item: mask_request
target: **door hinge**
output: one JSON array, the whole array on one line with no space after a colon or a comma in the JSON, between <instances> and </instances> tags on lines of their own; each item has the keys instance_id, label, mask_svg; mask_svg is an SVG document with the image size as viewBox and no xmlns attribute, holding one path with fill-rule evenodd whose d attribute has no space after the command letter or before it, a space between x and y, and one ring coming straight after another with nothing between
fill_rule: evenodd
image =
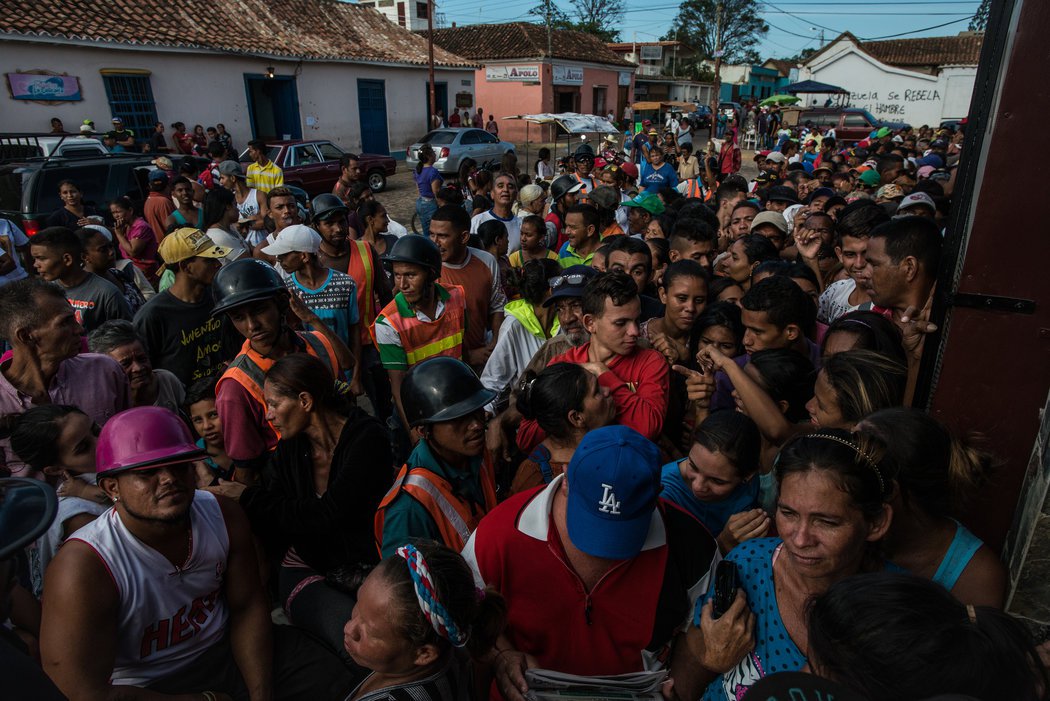
<instances>
[{"instance_id":1,"label":"door hinge","mask_svg":"<svg viewBox=\"0 0 1050 701\"><path fill-rule=\"evenodd\" d=\"M1024 314L1034 314L1036 304L1034 300L998 296L979 293L956 293L950 300L951 306Z\"/></svg>"}]
</instances>

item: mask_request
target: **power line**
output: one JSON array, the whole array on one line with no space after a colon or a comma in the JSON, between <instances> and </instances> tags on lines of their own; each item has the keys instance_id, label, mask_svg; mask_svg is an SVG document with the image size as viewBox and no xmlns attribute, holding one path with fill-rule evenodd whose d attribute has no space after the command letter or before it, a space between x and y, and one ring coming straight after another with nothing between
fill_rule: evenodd
<instances>
[{"instance_id":1,"label":"power line","mask_svg":"<svg viewBox=\"0 0 1050 701\"><path fill-rule=\"evenodd\" d=\"M863 38L864 41L874 41L894 38L922 32L947 26L972 19L972 16L937 25L907 32L879 37L875 37Z\"/></svg>"},{"instance_id":2,"label":"power line","mask_svg":"<svg viewBox=\"0 0 1050 701\"><path fill-rule=\"evenodd\" d=\"M845 12L837 12L835 16L895 16L900 17L909 16L959 16L964 14L968 17L973 16L973 13L950 12ZM827 12L817 11L791 13L783 11L771 12L763 10L763 14L782 14L797 18L796 15L815 15L824 16L828 14Z\"/></svg>"}]
</instances>

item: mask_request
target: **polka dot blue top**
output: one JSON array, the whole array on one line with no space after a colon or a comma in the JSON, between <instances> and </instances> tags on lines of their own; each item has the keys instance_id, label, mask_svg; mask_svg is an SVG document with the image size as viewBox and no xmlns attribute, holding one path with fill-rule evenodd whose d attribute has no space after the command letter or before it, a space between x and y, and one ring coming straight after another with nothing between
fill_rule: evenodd
<instances>
[{"instance_id":1,"label":"polka dot blue top","mask_svg":"<svg viewBox=\"0 0 1050 701\"><path fill-rule=\"evenodd\" d=\"M787 633L777 605L773 574L773 554L782 541L778 538L759 538L746 541L729 552L726 559L737 564L739 585L744 590L750 610L755 614L756 646L735 668L722 675L708 686L702 701L739 701L758 680L773 673L800 670L808 662ZM714 582L705 597L697 601L694 617L695 624L699 626L702 606L714 593Z\"/></svg>"}]
</instances>

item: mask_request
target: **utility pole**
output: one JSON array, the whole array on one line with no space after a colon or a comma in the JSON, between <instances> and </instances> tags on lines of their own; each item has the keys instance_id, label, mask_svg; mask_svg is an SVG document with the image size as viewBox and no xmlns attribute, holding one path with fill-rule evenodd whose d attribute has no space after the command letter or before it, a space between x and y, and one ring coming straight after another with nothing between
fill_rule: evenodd
<instances>
[{"instance_id":1,"label":"utility pole","mask_svg":"<svg viewBox=\"0 0 1050 701\"><path fill-rule=\"evenodd\" d=\"M545 18L547 37L547 58L549 62L552 57L552 13L551 6L552 0L544 0L545 12Z\"/></svg>"},{"instance_id":2,"label":"utility pole","mask_svg":"<svg viewBox=\"0 0 1050 701\"><path fill-rule=\"evenodd\" d=\"M428 54L429 88L429 108L427 118L427 131L433 128L434 122L433 117L436 113L436 95L435 78L433 24L433 17L435 8L435 4L434 0L427 0Z\"/></svg>"},{"instance_id":3,"label":"utility pole","mask_svg":"<svg viewBox=\"0 0 1050 701\"><path fill-rule=\"evenodd\" d=\"M712 112L711 119L709 139L713 139L716 132L718 114L718 110L720 102L720 72L723 52L721 36L722 26L722 16L723 6L721 0L717 0L716 9L716 42L714 54L714 76L711 108Z\"/></svg>"}]
</instances>

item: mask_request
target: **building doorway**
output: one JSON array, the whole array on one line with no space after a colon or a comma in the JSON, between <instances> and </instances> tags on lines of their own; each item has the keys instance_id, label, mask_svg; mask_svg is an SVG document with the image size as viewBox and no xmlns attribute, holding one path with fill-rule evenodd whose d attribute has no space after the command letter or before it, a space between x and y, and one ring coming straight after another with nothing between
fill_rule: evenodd
<instances>
[{"instance_id":1,"label":"building doorway","mask_svg":"<svg viewBox=\"0 0 1050 701\"><path fill-rule=\"evenodd\" d=\"M245 81L249 118L253 138L270 139L301 139L302 134L296 83L294 76L273 76L245 74Z\"/></svg>"},{"instance_id":2,"label":"building doorway","mask_svg":"<svg viewBox=\"0 0 1050 701\"><path fill-rule=\"evenodd\" d=\"M373 80L357 79L362 152L384 155L390 155L387 127L387 111L385 95L385 82L381 80Z\"/></svg>"},{"instance_id":3,"label":"building doorway","mask_svg":"<svg viewBox=\"0 0 1050 701\"><path fill-rule=\"evenodd\" d=\"M559 113L574 112L578 113L580 110L580 94L579 90L574 88L566 89L555 88L554 98L555 108L555 112Z\"/></svg>"},{"instance_id":4,"label":"building doorway","mask_svg":"<svg viewBox=\"0 0 1050 701\"><path fill-rule=\"evenodd\" d=\"M427 116L427 121L425 127L425 131L430 131L432 124L430 118L434 113L435 110L440 110L443 116L443 120L446 125L449 117L448 104L448 86L447 82L435 82L435 104L431 106ZM429 104L430 97L429 88L429 83L424 83L424 104Z\"/></svg>"},{"instance_id":5,"label":"building doorway","mask_svg":"<svg viewBox=\"0 0 1050 701\"><path fill-rule=\"evenodd\" d=\"M607 113L607 86L599 86L593 88L593 93L592 110L593 114L605 117Z\"/></svg>"}]
</instances>

